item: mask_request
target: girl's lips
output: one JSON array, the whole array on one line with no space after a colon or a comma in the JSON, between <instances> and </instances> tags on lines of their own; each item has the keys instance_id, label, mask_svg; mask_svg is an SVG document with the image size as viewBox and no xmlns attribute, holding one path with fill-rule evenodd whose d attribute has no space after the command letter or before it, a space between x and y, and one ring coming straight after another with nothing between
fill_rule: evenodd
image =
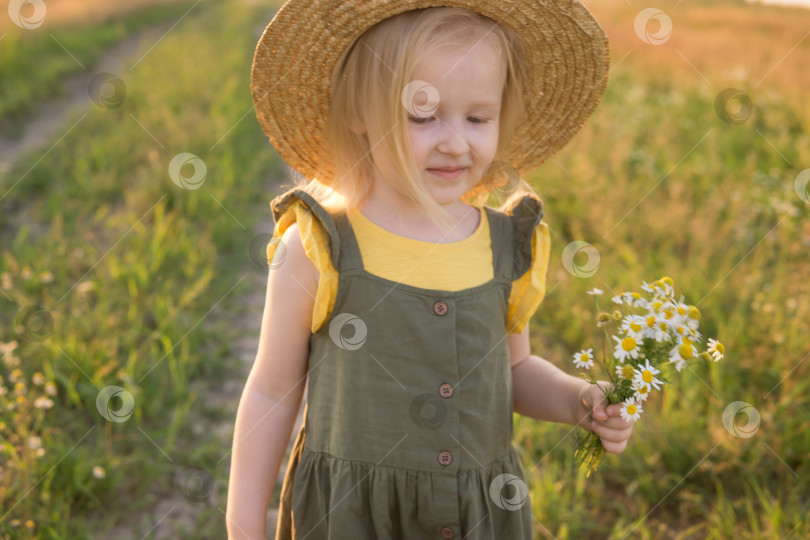
<instances>
[{"instance_id":1,"label":"girl's lips","mask_svg":"<svg viewBox=\"0 0 810 540\"><path fill-rule=\"evenodd\" d=\"M461 168L452 171L448 171L440 169L426 169L431 173L442 178L447 179L454 179L461 175L467 168Z\"/></svg>"}]
</instances>

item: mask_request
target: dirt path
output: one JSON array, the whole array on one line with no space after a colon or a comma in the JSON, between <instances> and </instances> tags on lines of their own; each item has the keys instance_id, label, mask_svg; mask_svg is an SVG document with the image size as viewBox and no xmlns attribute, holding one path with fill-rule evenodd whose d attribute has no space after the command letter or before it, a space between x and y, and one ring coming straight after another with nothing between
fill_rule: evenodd
<instances>
[{"instance_id":1,"label":"dirt path","mask_svg":"<svg viewBox=\"0 0 810 540\"><path fill-rule=\"evenodd\" d=\"M124 77L130 67L139 57L139 51L148 50L176 21L169 20L140 30L107 50L95 65L86 67L83 71L67 78L61 83L67 91L67 96L42 102L38 105L36 115L27 122L19 139L0 139L0 184L4 184L6 174L16 162L30 152L46 153L51 145L85 112L93 105L88 92L89 81L99 72L108 72ZM224 441L232 441L235 417L242 391L258 349L259 334L267 283L267 271L250 265L250 274L241 288L247 292L234 300L233 305L239 306L239 312L219 315L235 325L243 336L233 346L234 356L231 360L234 368L229 379L225 381L198 381L194 384L197 395L206 396L206 404L226 412L226 420L213 423L203 415L193 419L195 433L211 432L216 434ZM158 540L177 538L177 530L192 530L204 506L199 502L189 500L177 490L169 494L154 492L156 502L147 510L130 514L110 532L97 529L95 536L122 539L141 539L145 535ZM267 203L290 184L290 178L266 179L264 184L268 186ZM268 206L266 213L254 228L252 235L271 233L275 226ZM269 538L274 538L278 508L274 503L269 510L267 528ZM253 28L254 39L258 40L266 24L272 17L274 9ZM274 494L278 497L286 469L286 456L279 472ZM304 397L293 432L293 438L303 421ZM225 458L216 476L226 478L229 458ZM215 504L224 512L227 501L212 499L205 504ZM257 0L241 0L246 4L255 4ZM292 448L292 438L288 443L287 456ZM219 514L220 523L224 522L224 514ZM213 498L222 491L215 488Z\"/></svg>"},{"instance_id":2,"label":"dirt path","mask_svg":"<svg viewBox=\"0 0 810 540\"><path fill-rule=\"evenodd\" d=\"M95 75L102 72L109 72L125 79L131 65L138 59L137 51L147 50L176 22L171 19L139 30L107 50L94 66L85 66L84 70L66 78L60 84L66 91L66 96L44 101L37 105L36 114L27 122L19 139L0 138L0 183L4 184L6 174L16 162L30 152L41 149L45 151L86 111L94 104L90 98L89 87L90 82Z\"/></svg>"}]
</instances>

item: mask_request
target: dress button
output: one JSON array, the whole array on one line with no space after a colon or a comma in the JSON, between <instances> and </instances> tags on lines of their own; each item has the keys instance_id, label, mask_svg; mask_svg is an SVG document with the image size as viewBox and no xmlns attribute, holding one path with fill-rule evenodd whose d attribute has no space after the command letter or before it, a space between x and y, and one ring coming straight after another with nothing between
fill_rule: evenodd
<instances>
[{"instance_id":1,"label":"dress button","mask_svg":"<svg viewBox=\"0 0 810 540\"><path fill-rule=\"evenodd\" d=\"M448 307L446 303L442 301L438 301L434 303L433 309L435 314L441 316L445 315L448 311Z\"/></svg>"},{"instance_id":2,"label":"dress button","mask_svg":"<svg viewBox=\"0 0 810 540\"><path fill-rule=\"evenodd\" d=\"M440 464L445 465L449 465L452 461L452 454L448 451L443 451L438 454L438 459Z\"/></svg>"},{"instance_id":3,"label":"dress button","mask_svg":"<svg viewBox=\"0 0 810 540\"><path fill-rule=\"evenodd\" d=\"M443 398L447 398L453 395L453 386L447 383L443 383L439 388L439 393Z\"/></svg>"},{"instance_id":4,"label":"dress button","mask_svg":"<svg viewBox=\"0 0 810 540\"><path fill-rule=\"evenodd\" d=\"M452 528L447 527L443 527L440 532L442 537L448 539L452 539L454 536L454 532Z\"/></svg>"}]
</instances>

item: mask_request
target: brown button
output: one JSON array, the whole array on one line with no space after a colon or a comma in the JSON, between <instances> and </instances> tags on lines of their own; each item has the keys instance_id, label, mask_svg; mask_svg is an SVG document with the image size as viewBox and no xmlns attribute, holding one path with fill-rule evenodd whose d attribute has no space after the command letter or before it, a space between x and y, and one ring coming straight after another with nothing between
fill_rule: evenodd
<instances>
[{"instance_id":1,"label":"brown button","mask_svg":"<svg viewBox=\"0 0 810 540\"><path fill-rule=\"evenodd\" d=\"M443 398L447 398L453 395L453 386L447 383L443 383L439 388L439 393Z\"/></svg>"},{"instance_id":2,"label":"brown button","mask_svg":"<svg viewBox=\"0 0 810 540\"><path fill-rule=\"evenodd\" d=\"M441 534L443 538L450 539L454 538L454 532L452 528L447 527L443 527L441 530Z\"/></svg>"},{"instance_id":3,"label":"brown button","mask_svg":"<svg viewBox=\"0 0 810 540\"><path fill-rule=\"evenodd\" d=\"M452 461L452 454L448 451L443 451L438 454L438 459L440 464L445 465L449 465Z\"/></svg>"},{"instance_id":4,"label":"brown button","mask_svg":"<svg viewBox=\"0 0 810 540\"><path fill-rule=\"evenodd\" d=\"M435 314L441 316L445 315L448 311L448 307L446 303L442 301L437 301L434 305L433 309Z\"/></svg>"}]
</instances>

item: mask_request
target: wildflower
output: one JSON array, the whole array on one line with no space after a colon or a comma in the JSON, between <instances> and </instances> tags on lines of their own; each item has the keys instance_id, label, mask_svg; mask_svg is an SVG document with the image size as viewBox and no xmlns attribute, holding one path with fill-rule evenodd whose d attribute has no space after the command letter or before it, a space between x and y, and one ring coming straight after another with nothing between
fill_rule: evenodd
<instances>
[{"instance_id":1,"label":"wildflower","mask_svg":"<svg viewBox=\"0 0 810 540\"><path fill-rule=\"evenodd\" d=\"M640 418L640 413L643 412L641 405L634 402L634 398L631 397L624 401L620 413L627 423L631 420L636 421Z\"/></svg>"},{"instance_id":2,"label":"wildflower","mask_svg":"<svg viewBox=\"0 0 810 540\"><path fill-rule=\"evenodd\" d=\"M35 400L34 405L36 408L49 409L53 406L53 401L47 397L41 396Z\"/></svg>"},{"instance_id":3,"label":"wildflower","mask_svg":"<svg viewBox=\"0 0 810 540\"><path fill-rule=\"evenodd\" d=\"M634 376L635 372L634 367L630 364L617 364L615 367L617 376L628 380L632 380Z\"/></svg>"},{"instance_id":4,"label":"wildflower","mask_svg":"<svg viewBox=\"0 0 810 540\"><path fill-rule=\"evenodd\" d=\"M603 294L604 291L600 289L594 287L592 290L585 292L588 294L597 296Z\"/></svg>"},{"instance_id":5,"label":"wildflower","mask_svg":"<svg viewBox=\"0 0 810 540\"><path fill-rule=\"evenodd\" d=\"M593 358L594 358L592 353L593 349L589 347L588 351L584 350L574 354L574 363L577 368L584 369L588 369L593 366Z\"/></svg>"},{"instance_id":6,"label":"wildflower","mask_svg":"<svg viewBox=\"0 0 810 540\"><path fill-rule=\"evenodd\" d=\"M638 358L638 342L633 337L629 336L622 339L614 335L613 338L617 343L614 349L614 355L616 359L623 363L628 358Z\"/></svg>"},{"instance_id":7,"label":"wildflower","mask_svg":"<svg viewBox=\"0 0 810 540\"><path fill-rule=\"evenodd\" d=\"M618 310L614 310L612 314L612 318L617 321L621 320L623 316L622 312Z\"/></svg>"},{"instance_id":8,"label":"wildflower","mask_svg":"<svg viewBox=\"0 0 810 540\"><path fill-rule=\"evenodd\" d=\"M611 319L611 315L605 312L600 312L597 316L597 327L601 327L608 323Z\"/></svg>"},{"instance_id":9,"label":"wildflower","mask_svg":"<svg viewBox=\"0 0 810 540\"><path fill-rule=\"evenodd\" d=\"M712 338L708 339L708 352L712 354L714 361L716 362L724 357L724 345L718 341Z\"/></svg>"},{"instance_id":10,"label":"wildflower","mask_svg":"<svg viewBox=\"0 0 810 540\"><path fill-rule=\"evenodd\" d=\"M628 315L624 320L620 328L627 334L634 338L637 341L642 341L644 336L643 331L645 320L644 318L638 315Z\"/></svg>"},{"instance_id":11,"label":"wildflower","mask_svg":"<svg viewBox=\"0 0 810 540\"><path fill-rule=\"evenodd\" d=\"M99 466L94 466L93 469L93 476L98 479L103 479L106 475L105 469L103 467Z\"/></svg>"},{"instance_id":12,"label":"wildflower","mask_svg":"<svg viewBox=\"0 0 810 540\"><path fill-rule=\"evenodd\" d=\"M56 395L56 388L55 384L51 381L49 381L45 383L45 392L50 395Z\"/></svg>"},{"instance_id":13,"label":"wildflower","mask_svg":"<svg viewBox=\"0 0 810 540\"><path fill-rule=\"evenodd\" d=\"M671 361L675 363L676 370L680 372L683 368L688 360L696 356L697 352L695 348L692 344L690 338L684 338L679 345L678 343L671 349L669 357Z\"/></svg>"},{"instance_id":14,"label":"wildflower","mask_svg":"<svg viewBox=\"0 0 810 540\"><path fill-rule=\"evenodd\" d=\"M28 445L30 449L35 450L41 447L42 446L42 442L40 437L36 436L31 436L28 440Z\"/></svg>"},{"instance_id":15,"label":"wildflower","mask_svg":"<svg viewBox=\"0 0 810 540\"><path fill-rule=\"evenodd\" d=\"M649 397L650 387L642 381L634 380L633 383L634 394L634 398L639 401L645 401Z\"/></svg>"},{"instance_id":16,"label":"wildflower","mask_svg":"<svg viewBox=\"0 0 810 540\"><path fill-rule=\"evenodd\" d=\"M644 366L639 366L635 371L635 376L634 380L645 384L648 388L651 386L658 390L660 389L661 381L654 377L661 372L649 363L647 359Z\"/></svg>"},{"instance_id":17,"label":"wildflower","mask_svg":"<svg viewBox=\"0 0 810 540\"><path fill-rule=\"evenodd\" d=\"M613 302L620 305L624 303L622 293L611 298L612 302Z\"/></svg>"},{"instance_id":18,"label":"wildflower","mask_svg":"<svg viewBox=\"0 0 810 540\"><path fill-rule=\"evenodd\" d=\"M45 377L42 373L38 372L36 372L32 377L32 381L35 385L39 386L45 383L46 381Z\"/></svg>"}]
</instances>

